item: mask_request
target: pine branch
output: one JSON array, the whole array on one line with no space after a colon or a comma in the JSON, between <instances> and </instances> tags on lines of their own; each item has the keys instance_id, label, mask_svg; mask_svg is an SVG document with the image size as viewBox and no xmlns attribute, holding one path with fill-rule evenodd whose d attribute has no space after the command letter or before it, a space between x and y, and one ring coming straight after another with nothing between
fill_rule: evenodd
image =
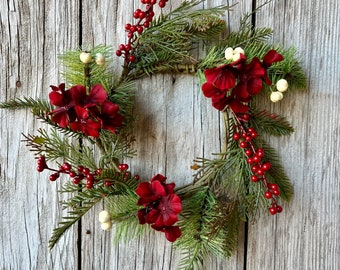
<instances>
[{"instance_id":1,"label":"pine branch","mask_svg":"<svg viewBox=\"0 0 340 270\"><path fill-rule=\"evenodd\" d=\"M68 205L72 205L72 210L68 210L68 216L61 217L63 221L58 222L58 227L53 230L52 236L49 241L49 248L52 249L58 241L63 234L85 214L96 204L103 199L103 195L108 195L112 192L107 188L93 188L86 190L82 191L69 200Z\"/></svg>"},{"instance_id":2,"label":"pine branch","mask_svg":"<svg viewBox=\"0 0 340 270\"><path fill-rule=\"evenodd\" d=\"M199 269L210 254L213 254L218 257L229 257L237 245L238 227L238 216L236 204L225 197L217 198L208 187L199 186L201 187L193 187L193 195L189 198L183 200L183 210L181 215L184 219L181 219L179 224L182 230L182 237L175 242L175 247L184 250L184 256L180 263L180 269Z\"/></svg>"},{"instance_id":3,"label":"pine branch","mask_svg":"<svg viewBox=\"0 0 340 270\"><path fill-rule=\"evenodd\" d=\"M261 111L254 109L253 112L253 117L251 117L250 121L250 125L256 129L259 133L264 134L268 134L276 136L282 136L291 135L294 131L294 129L286 119L285 117L273 114L266 111L265 110Z\"/></svg>"},{"instance_id":4,"label":"pine branch","mask_svg":"<svg viewBox=\"0 0 340 270\"><path fill-rule=\"evenodd\" d=\"M189 66L197 64L197 61L192 57L191 52L199 41L211 40L220 34L225 28L225 22L220 19L219 15L225 12L229 7L224 6L203 10L190 10L202 1L195 1L193 2L183 2L181 6L169 14L161 17L153 22L152 26L141 34L138 38L136 49L137 64L132 64L130 67L132 71L128 78L134 79L140 76L153 74L157 72L177 72L179 65Z\"/></svg>"},{"instance_id":5,"label":"pine branch","mask_svg":"<svg viewBox=\"0 0 340 270\"><path fill-rule=\"evenodd\" d=\"M123 195L113 196L107 197L105 200L105 204L110 214L115 225L114 243L118 243L120 241L126 242L139 236L149 231L149 226L139 224L137 216L137 212L141 207L137 205L138 197L135 192L131 189L126 191Z\"/></svg>"},{"instance_id":6,"label":"pine branch","mask_svg":"<svg viewBox=\"0 0 340 270\"><path fill-rule=\"evenodd\" d=\"M50 105L47 101L40 99L34 99L30 97L25 97L22 99L13 99L9 101L0 103L0 108L3 109L16 110L21 109L25 109L29 108L31 109L38 110L45 113L51 111L51 109Z\"/></svg>"}]
</instances>

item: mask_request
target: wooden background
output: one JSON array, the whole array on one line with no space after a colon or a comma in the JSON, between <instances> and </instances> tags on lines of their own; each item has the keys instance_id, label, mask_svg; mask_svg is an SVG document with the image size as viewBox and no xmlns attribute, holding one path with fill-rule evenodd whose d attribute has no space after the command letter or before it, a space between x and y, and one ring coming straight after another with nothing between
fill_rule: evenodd
<instances>
[{"instance_id":1,"label":"wooden background","mask_svg":"<svg viewBox=\"0 0 340 270\"><path fill-rule=\"evenodd\" d=\"M275 0L256 14L256 25L272 27L276 30L272 41L297 46L308 80L308 91L285 95L283 102L273 105L266 101L263 106L271 106L272 111L286 115L297 131L290 137L271 141L278 150L294 186L295 197L282 214L274 217L263 216L257 223L241 227L239 249L230 260L212 260L206 262L206 269L312 269L319 270L340 269L339 254L340 211L339 206L340 93L339 89L340 79L340 22L339 18L340 8L336 0L288 0L283 1ZM56 191L56 183L48 182L48 175L36 173L34 159L22 142L21 133L33 133L41 124L26 111L9 112L1 110L0 187L0 269L151 269L175 269L180 256L162 236L154 234L117 246L112 245L112 233L104 233L99 227L97 216L100 206L85 217L80 226L76 226L65 235L52 251L48 250L48 240L61 212L58 202L61 198ZM132 11L140 6L139 1L127 0L73 0L69 1L49 0L1 0L0 5L0 82L1 90L0 101L26 96L47 98L50 84L58 85L60 68L56 55L83 44L84 48L103 43L116 47L125 40L124 24L132 20ZM197 156L208 156L219 149L219 115L201 95L195 78L185 75L159 75L140 82L138 95L136 99L136 114L139 120L136 127L138 158L131 162L134 170L147 178L156 173L167 174L169 181L188 182L192 173L189 168L192 159ZM241 14L252 10L252 2L259 1L240 0L238 5L225 16L231 29L236 29ZM223 3L232 4L237 1L209 0L201 6L216 6ZM170 0L167 9L173 9L182 1ZM116 62L118 71L120 63Z\"/></svg>"}]
</instances>

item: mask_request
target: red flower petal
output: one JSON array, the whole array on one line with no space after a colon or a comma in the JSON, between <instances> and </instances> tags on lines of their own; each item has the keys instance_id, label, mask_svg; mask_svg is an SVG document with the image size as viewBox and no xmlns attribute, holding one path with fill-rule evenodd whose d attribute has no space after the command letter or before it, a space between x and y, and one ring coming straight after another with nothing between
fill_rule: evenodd
<instances>
[{"instance_id":1,"label":"red flower petal","mask_svg":"<svg viewBox=\"0 0 340 270\"><path fill-rule=\"evenodd\" d=\"M152 189L155 196L165 196L166 194L165 188L164 187L160 181L156 180L155 180L150 183L151 187L151 189Z\"/></svg>"},{"instance_id":2,"label":"red flower petal","mask_svg":"<svg viewBox=\"0 0 340 270\"><path fill-rule=\"evenodd\" d=\"M107 98L107 93L101 84L97 84L93 86L87 98L87 104L90 105L95 105L103 103Z\"/></svg>"},{"instance_id":3,"label":"red flower petal","mask_svg":"<svg viewBox=\"0 0 340 270\"><path fill-rule=\"evenodd\" d=\"M225 94L225 91L223 91L218 88L210 82L208 81L202 85L202 89L204 96L210 98L214 96L218 96L222 94Z\"/></svg>"},{"instance_id":4,"label":"red flower petal","mask_svg":"<svg viewBox=\"0 0 340 270\"><path fill-rule=\"evenodd\" d=\"M156 180L162 183L165 183L166 179L166 177L160 174L156 174L158 175L153 176L150 181L151 182L156 181Z\"/></svg>"},{"instance_id":5,"label":"red flower petal","mask_svg":"<svg viewBox=\"0 0 340 270\"><path fill-rule=\"evenodd\" d=\"M64 105L63 95L55 91L51 92L50 91L49 96L50 102L51 104L59 107L63 107L65 104Z\"/></svg>"},{"instance_id":6,"label":"red flower petal","mask_svg":"<svg viewBox=\"0 0 340 270\"><path fill-rule=\"evenodd\" d=\"M84 106L86 98L86 90L85 86L81 85L76 85L72 87L71 87L69 91L71 92L72 98L75 104L75 105Z\"/></svg>"},{"instance_id":7,"label":"red flower petal","mask_svg":"<svg viewBox=\"0 0 340 270\"><path fill-rule=\"evenodd\" d=\"M250 108L246 105L245 105L239 101L235 99L231 100L230 99L229 106L234 113L244 113L248 111L249 109Z\"/></svg>"},{"instance_id":8,"label":"red flower petal","mask_svg":"<svg viewBox=\"0 0 340 270\"><path fill-rule=\"evenodd\" d=\"M143 197L148 197L153 195L153 191L152 191L150 183L147 182L143 182L139 184L135 191L138 196Z\"/></svg>"},{"instance_id":9,"label":"red flower petal","mask_svg":"<svg viewBox=\"0 0 340 270\"><path fill-rule=\"evenodd\" d=\"M281 61L284 59L282 55L280 54L275 50L271 50L266 53L266 54L263 58L263 63L265 67L270 67L273 63Z\"/></svg>"},{"instance_id":10,"label":"red flower petal","mask_svg":"<svg viewBox=\"0 0 340 270\"><path fill-rule=\"evenodd\" d=\"M217 96L212 97L212 106L217 109L221 111L223 111L226 107L228 104L228 100L224 94L223 95Z\"/></svg>"},{"instance_id":11,"label":"red flower petal","mask_svg":"<svg viewBox=\"0 0 340 270\"><path fill-rule=\"evenodd\" d=\"M225 65L218 67L205 70L205 74L207 81L213 84L218 88L222 90L225 89L230 89L235 86L236 80L236 76L235 72L231 66L227 65Z\"/></svg>"},{"instance_id":12,"label":"red flower petal","mask_svg":"<svg viewBox=\"0 0 340 270\"><path fill-rule=\"evenodd\" d=\"M262 87L263 87L261 78L253 78L249 80L248 79L247 85L247 89L249 94L251 95L255 95L259 93L262 89Z\"/></svg>"},{"instance_id":13,"label":"red flower petal","mask_svg":"<svg viewBox=\"0 0 340 270\"><path fill-rule=\"evenodd\" d=\"M145 224L146 222L145 218L146 210L145 208L138 210L137 214L139 222L139 224Z\"/></svg>"},{"instance_id":14,"label":"red flower petal","mask_svg":"<svg viewBox=\"0 0 340 270\"><path fill-rule=\"evenodd\" d=\"M181 237L182 232L181 231L179 227L180 226L173 226L169 227L166 227L164 230L166 239L171 242L175 242L179 237Z\"/></svg>"}]
</instances>

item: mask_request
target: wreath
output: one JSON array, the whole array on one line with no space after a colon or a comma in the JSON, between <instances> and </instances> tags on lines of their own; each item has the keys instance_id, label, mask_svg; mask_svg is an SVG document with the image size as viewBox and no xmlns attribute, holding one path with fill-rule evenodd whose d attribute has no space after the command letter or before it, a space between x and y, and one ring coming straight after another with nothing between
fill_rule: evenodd
<instances>
[{"instance_id":1,"label":"wreath","mask_svg":"<svg viewBox=\"0 0 340 270\"><path fill-rule=\"evenodd\" d=\"M35 154L38 172L50 171L49 181L63 180L61 192L72 194L70 198L62 203L68 211L54 230L48 246L52 249L64 233L95 205L104 200L105 210L99 213L99 221L103 230L115 229L114 240L130 239L145 233L149 228L161 232L177 248L184 252L180 267L188 269L199 267L210 254L220 257L229 257L236 248L240 222L256 219L261 209L274 215L283 211L280 200L289 201L292 195L292 187L275 151L264 139L269 135L280 136L292 134L293 128L284 117L272 113L255 105L259 96L275 103L283 98L285 91L304 88L307 81L297 59L295 49L271 44L267 41L273 31L268 28L254 28L248 23L249 13L241 21L240 30L225 35L226 23L221 18L230 7L222 6L201 10L196 7L202 0L185 2L168 14L163 14L155 19L154 6L164 7L168 0L140 0L146 8L134 10L134 23L126 23L127 42L119 46L115 55L124 59L121 76L114 74L112 64L113 55L111 47L100 45L86 51L81 49L66 52L59 57L65 70L63 74L66 83L51 87L48 100L30 98L16 99L1 103L1 108L12 109L30 108L33 114L52 128L38 130L36 135L24 135L26 143ZM192 183L178 188L162 174L150 176L150 180L140 178L124 161L137 155L133 149L134 96L138 94L135 81L143 77L159 73L176 73L181 72L196 74L200 82L203 96L211 101L212 107L220 111L225 128L222 152L215 154L214 159L196 158L191 168L194 172ZM200 44L207 48L204 59L196 59L192 53ZM94 153L93 148L100 150L99 158Z\"/></svg>"}]
</instances>

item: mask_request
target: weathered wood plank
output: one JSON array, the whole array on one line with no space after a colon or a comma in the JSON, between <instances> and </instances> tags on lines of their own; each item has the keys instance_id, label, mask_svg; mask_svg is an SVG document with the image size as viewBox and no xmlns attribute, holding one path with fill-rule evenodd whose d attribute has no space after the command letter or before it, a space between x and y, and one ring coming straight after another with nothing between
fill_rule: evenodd
<instances>
[{"instance_id":1,"label":"weathered wood plank","mask_svg":"<svg viewBox=\"0 0 340 270\"><path fill-rule=\"evenodd\" d=\"M135 113L137 120L135 125L136 135L135 149L137 150L137 157L129 162L133 171L139 174L143 179L147 179L158 173L166 175L170 181L175 181L178 186L191 182L193 171L189 169L194 157L211 157L211 154L220 150L220 126L219 113L211 108L210 102L202 96L196 79L189 75L158 75L138 81L138 91L136 99ZM128 243L113 246L110 234L102 231L97 221L98 208L87 215L83 221L83 250L87 252L83 255L82 266L85 270L91 267L102 269L108 266L112 269L175 269L180 259L178 252L173 250L162 234L154 233ZM132 21L132 12L141 5L137 2L127 2L108 5L104 2L100 5L89 0L83 7L84 22L83 45L103 43L113 45L115 49L121 43L125 42L124 24ZM239 269L243 267L243 237L241 234L239 252L229 261L212 260L206 264L206 269ZM236 6L230 16L231 26L235 29L239 22L240 13L252 10L250 3ZM166 12L178 6L181 1L171 1L167 7ZM220 1L215 1L206 6L216 6L226 2ZM93 233L85 236L85 231L90 228ZM116 18L111 19L112 13ZM106 27L106 32L102 30Z\"/></svg>"},{"instance_id":2,"label":"weathered wood plank","mask_svg":"<svg viewBox=\"0 0 340 270\"><path fill-rule=\"evenodd\" d=\"M55 183L48 182L48 174L44 173L39 176L35 169L36 163L32 155L21 141L21 133L32 133L41 125L38 121L34 120L29 112L25 111L12 112L0 110L1 131L0 140L1 144L0 177L0 232L1 236L0 245L0 269L74 269L77 265L76 234L71 232L64 237L59 245L51 253L48 249L48 241L54 226L61 211L58 202L62 198L57 195ZM14 1L0 1L0 15L1 23L0 27L1 43L0 47L1 61L0 81L1 85L1 102L17 97L29 96L36 97L47 97L50 84L59 84L57 54L63 50L76 46L78 42L78 6L76 2L42 1L38 3L31 1Z\"/></svg>"},{"instance_id":3,"label":"weathered wood plank","mask_svg":"<svg viewBox=\"0 0 340 270\"><path fill-rule=\"evenodd\" d=\"M339 148L339 129L340 125L339 112L340 97L339 93L340 71L339 73L340 55L338 47L340 39L340 23L338 16L340 9L333 1L275 1L256 15L257 23L266 26L272 27L277 30L274 36L274 42L283 42L285 46L295 46L298 50L308 78L308 91L285 95L283 102L272 107L275 112L286 115L293 125L296 131L291 137L272 140L273 145L278 148L288 174L294 183L295 196L289 205L284 205L285 211L276 217L263 216L257 224L250 227L247 265L247 269L315 269L340 269L339 255L340 251L339 241L340 237L339 178L338 166L340 162L337 152Z\"/></svg>"}]
</instances>

